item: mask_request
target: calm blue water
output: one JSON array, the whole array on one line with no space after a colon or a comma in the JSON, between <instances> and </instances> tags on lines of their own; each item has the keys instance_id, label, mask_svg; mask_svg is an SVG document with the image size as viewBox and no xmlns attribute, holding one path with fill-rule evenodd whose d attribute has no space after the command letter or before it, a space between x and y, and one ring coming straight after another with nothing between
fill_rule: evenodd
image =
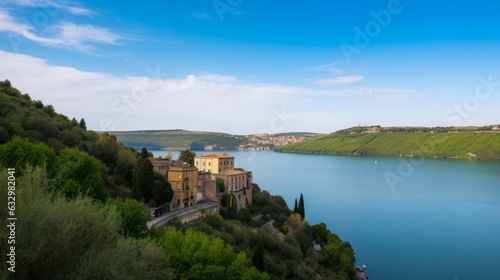
<instances>
[{"instance_id":1,"label":"calm blue water","mask_svg":"<svg viewBox=\"0 0 500 280\"><path fill-rule=\"evenodd\" d=\"M429 159L420 160L392 157L353 157L275 153L270 151L229 152L236 157L236 166L253 171L254 178L261 188L284 197L289 206L293 207L294 199L304 194L307 221L311 224L323 222L342 239L351 243L355 250L357 262L368 266L367 274L371 279L397 280L406 279L410 280L433 279L439 280L488 279L500 279L500 176L500 163ZM157 155L164 155L165 151L152 151Z\"/></svg>"}]
</instances>

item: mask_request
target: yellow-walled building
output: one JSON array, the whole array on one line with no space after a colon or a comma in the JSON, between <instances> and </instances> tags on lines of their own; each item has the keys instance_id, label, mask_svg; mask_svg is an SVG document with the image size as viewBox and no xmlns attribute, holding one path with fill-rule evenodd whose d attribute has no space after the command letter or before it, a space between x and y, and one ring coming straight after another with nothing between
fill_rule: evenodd
<instances>
[{"instance_id":1,"label":"yellow-walled building","mask_svg":"<svg viewBox=\"0 0 500 280\"><path fill-rule=\"evenodd\" d=\"M171 203L173 209L176 208L185 208L191 206L196 205L197 199L198 173L197 168L192 166L181 164L176 164L173 166L171 166L168 172L168 180L174 193Z\"/></svg>"},{"instance_id":2,"label":"yellow-walled building","mask_svg":"<svg viewBox=\"0 0 500 280\"><path fill-rule=\"evenodd\" d=\"M230 170L234 169L234 157L224 153L225 154L210 154L194 157L194 166L200 171L207 172L211 172L212 174L216 174L226 170Z\"/></svg>"},{"instance_id":3,"label":"yellow-walled building","mask_svg":"<svg viewBox=\"0 0 500 280\"><path fill-rule=\"evenodd\" d=\"M251 171L247 171L240 169L234 169L230 170L225 170L213 176L223 179L225 188L225 194L230 195L231 199L228 203L231 205L223 205L226 206L235 206L239 210L248 206L252 204L252 194L253 180Z\"/></svg>"}]
</instances>

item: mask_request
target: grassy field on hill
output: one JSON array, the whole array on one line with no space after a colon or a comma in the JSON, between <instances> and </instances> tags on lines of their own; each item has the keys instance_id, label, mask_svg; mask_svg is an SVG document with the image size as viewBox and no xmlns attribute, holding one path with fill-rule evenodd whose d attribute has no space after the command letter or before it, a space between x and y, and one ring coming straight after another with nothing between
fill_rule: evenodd
<instances>
[{"instance_id":1,"label":"grassy field on hill","mask_svg":"<svg viewBox=\"0 0 500 280\"><path fill-rule=\"evenodd\" d=\"M164 148L169 147L173 149L183 149L195 147L200 147L217 144L218 147L222 149L231 149L241 144L247 144L248 142L245 137L223 133L177 130L159 130L157 131L134 131L110 132L110 134L115 136L117 140L129 146L134 147Z\"/></svg>"},{"instance_id":2,"label":"grassy field on hill","mask_svg":"<svg viewBox=\"0 0 500 280\"><path fill-rule=\"evenodd\" d=\"M250 139L252 135L234 135L225 133L197 131L190 131L178 129L179 130L156 130L134 131L119 131L109 133L117 138L117 140L131 147L138 148L146 147L155 149L158 148L170 148L174 150L181 150L185 149L198 150L202 150L206 146L212 146L217 150L232 150L237 149L239 145L245 145L255 143ZM292 137L303 137L307 139L318 136L319 134L304 132L290 132L272 135L275 137L281 136Z\"/></svg>"},{"instance_id":3,"label":"grassy field on hill","mask_svg":"<svg viewBox=\"0 0 500 280\"><path fill-rule=\"evenodd\" d=\"M446 158L474 158L484 160L500 160L500 132L491 131L491 127L474 128L445 129L405 128L401 133L396 129L389 130L381 128L376 131L356 131L356 128L340 131L303 142L277 147L273 150L280 152L309 153L346 155L375 155L398 156L412 156Z\"/></svg>"}]
</instances>

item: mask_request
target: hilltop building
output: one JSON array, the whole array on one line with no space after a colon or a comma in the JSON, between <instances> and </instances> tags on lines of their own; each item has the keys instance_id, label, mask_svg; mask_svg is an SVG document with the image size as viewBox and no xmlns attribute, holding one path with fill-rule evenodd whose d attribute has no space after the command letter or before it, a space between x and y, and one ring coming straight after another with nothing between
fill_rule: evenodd
<instances>
[{"instance_id":1,"label":"hilltop building","mask_svg":"<svg viewBox=\"0 0 500 280\"><path fill-rule=\"evenodd\" d=\"M172 164L173 161L166 158L158 157L157 158L153 157L149 157L149 159L151 162L153 166L153 170L161 174L166 178L167 178L167 174L169 169Z\"/></svg>"},{"instance_id":2,"label":"hilltop building","mask_svg":"<svg viewBox=\"0 0 500 280\"><path fill-rule=\"evenodd\" d=\"M224 185L225 187L224 194L230 196L229 205L222 205L225 206L234 206L238 209L245 208L252 204L252 188L253 184L252 176L252 172L243 170L243 169L234 168L235 157L224 153L222 154L208 154L195 157L194 162L195 167L201 172L208 172L212 174L212 178L215 186L215 179L220 178L224 180ZM202 197L213 197L212 189L204 189Z\"/></svg>"},{"instance_id":3,"label":"hilltop building","mask_svg":"<svg viewBox=\"0 0 500 280\"><path fill-rule=\"evenodd\" d=\"M233 169L229 170L225 170L221 172L213 175L217 178L220 178L224 180L224 186L225 188L224 193L230 197L230 201L225 201L225 203L230 205L222 205L225 206L231 206L235 207L239 210L248 206L252 204L252 190L253 184L252 172L241 169Z\"/></svg>"},{"instance_id":4,"label":"hilltop building","mask_svg":"<svg viewBox=\"0 0 500 280\"><path fill-rule=\"evenodd\" d=\"M215 178L213 178L211 173L210 172L198 171L198 177L197 200L198 202L209 201L218 201Z\"/></svg>"},{"instance_id":5,"label":"hilltop building","mask_svg":"<svg viewBox=\"0 0 500 280\"><path fill-rule=\"evenodd\" d=\"M167 179L171 186L174 194L171 203L172 209L179 208L184 208L198 204L197 203L198 172L197 168L180 162L175 161L170 167L167 174Z\"/></svg>"},{"instance_id":6,"label":"hilltop building","mask_svg":"<svg viewBox=\"0 0 500 280\"><path fill-rule=\"evenodd\" d=\"M157 158L151 157L148 159L152 162L154 171L161 173L171 185L174 194L170 206L172 210L189 207L205 201L216 201L225 203L225 207L232 206L238 209L245 208L252 204L252 188L254 184L251 171L246 171L240 168L234 168L235 157L225 154L208 154L195 157L193 166L181 162L159 157ZM218 193L216 187L216 178L221 178L224 182L224 193Z\"/></svg>"},{"instance_id":7,"label":"hilltop building","mask_svg":"<svg viewBox=\"0 0 500 280\"><path fill-rule=\"evenodd\" d=\"M199 171L210 172L213 174L217 174L225 170L229 170L234 169L234 157L225 153L223 154L210 154L198 156L194 158L194 165Z\"/></svg>"}]
</instances>

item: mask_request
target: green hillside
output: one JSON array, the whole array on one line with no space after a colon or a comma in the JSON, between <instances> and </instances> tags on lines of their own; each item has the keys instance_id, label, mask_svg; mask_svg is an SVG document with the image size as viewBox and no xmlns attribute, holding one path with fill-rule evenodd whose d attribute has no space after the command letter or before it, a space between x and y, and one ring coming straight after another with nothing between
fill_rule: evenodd
<instances>
[{"instance_id":1,"label":"green hillside","mask_svg":"<svg viewBox=\"0 0 500 280\"><path fill-rule=\"evenodd\" d=\"M500 160L500 134L499 130L493 130L493 125L483 127L469 127L431 128L415 127L399 128L359 127L343 130L303 142L277 147L273 150L280 152L309 153L345 155L373 155L396 156L412 156L446 158L472 158L484 160Z\"/></svg>"},{"instance_id":2,"label":"green hillside","mask_svg":"<svg viewBox=\"0 0 500 280\"><path fill-rule=\"evenodd\" d=\"M262 142L259 143L259 139L255 139L252 135L234 135L225 133L197 131L190 131L178 129L176 130L155 130L133 131L122 131L108 132L112 135L119 141L130 147L138 148L146 147L151 149L170 148L174 150L182 150L186 149L197 150L203 150L205 146L211 146L216 150L236 150L241 145L261 145ZM289 132L266 136L270 138L283 137L300 137L308 139L318 136L320 134L305 132ZM274 147L274 144L268 143L264 145Z\"/></svg>"},{"instance_id":3,"label":"green hillside","mask_svg":"<svg viewBox=\"0 0 500 280\"><path fill-rule=\"evenodd\" d=\"M138 131L132 131L110 132L109 133L117 138L117 140L131 147L137 147L162 148L169 147L173 149L184 149L188 148L195 149L203 149L203 146L208 145L216 145L220 149L232 149L241 144L247 144L248 142L245 137L223 133L209 132L194 131L178 130L160 130Z\"/></svg>"},{"instance_id":4,"label":"green hillside","mask_svg":"<svg viewBox=\"0 0 500 280\"><path fill-rule=\"evenodd\" d=\"M0 243L10 245L0 257L0 279L256 279L355 279L353 247L333 233L323 223L311 225L297 213L293 214L283 198L256 187L252 188L252 206L237 211L235 207L227 207L218 215L208 215L192 223L184 224L175 219L166 228L146 227L149 216L145 204L155 207L171 200L171 187L162 175L154 172L145 149L140 153L125 146L107 133L96 133L87 129L84 118L79 121L57 113L52 105L47 105L12 87L9 80L0 81L0 180L6 188L0 194L0 201L6 201L4 211L0 211L0 221L15 217L15 221L9 221L10 226L0 228ZM321 252L312 248L313 239L322 246Z\"/></svg>"}]
</instances>

